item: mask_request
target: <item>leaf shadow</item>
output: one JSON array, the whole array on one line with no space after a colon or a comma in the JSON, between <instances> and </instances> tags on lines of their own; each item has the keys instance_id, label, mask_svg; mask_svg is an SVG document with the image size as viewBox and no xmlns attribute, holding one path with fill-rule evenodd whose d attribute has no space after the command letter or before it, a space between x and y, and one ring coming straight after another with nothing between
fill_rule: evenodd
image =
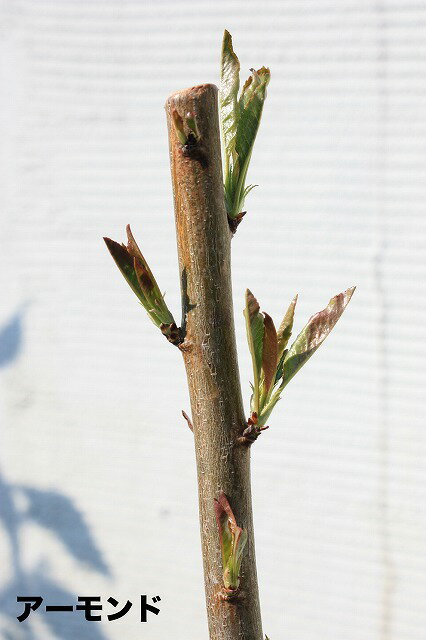
<instances>
[{"instance_id":1,"label":"leaf shadow","mask_svg":"<svg viewBox=\"0 0 426 640\"><path fill-rule=\"evenodd\" d=\"M24 567L21 533L27 522L35 523L59 539L70 554L79 562L105 576L110 576L111 572L81 512L75 505L72 499L58 491L39 489L25 485L8 483L0 473L0 523L4 529L10 545L12 577L0 590L0 614L13 626L0 630L0 636L8 640L40 640L34 633L29 619L28 624L18 622L17 617L22 610L16 599L18 595L34 596L38 595L43 597L44 605L31 616L40 616L43 622L58 639L69 640L80 638L87 640L107 640L99 624L87 622L82 611L45 613L44 604L76 604L77 594L73 594L48 575L46 562L42 563L35 569L29 570Z\"/></svg>"},{"instance_id":2,"label":"leaf shadow","mask_svg":"<svg viewBox=\"0 0 426 640\"><path fill-rule=\"evenodd\" d=\"M105 640L105 636L98 622L89 622L85 620L83 611L76 611L65 613L61 612L55 613L47 613L42 619L55 635L55 636L64 640L74 640L78 638L84 638L84 640ZM43 593L45 600L53 604L69 604L76 602L76 595L71 593L59 586L48 578L42 575L38 574L35 578L37 593Z\"/></svg>"},{"instance_id":3,"label":"leaf shadow","mask_svg":"<svg viewBox=\"0 0 426 640\"><path fill-rule=\"evenodd\" d=\"M77 560L82 562L104 575L110 575L109 568L104 560L101 552L97 546L82 513L76 508L71 499L58 491L42 490L22 485L16 485L28 500L28 507L24 514L24 520L34 522L52 532L64 545L67 549Z\"/></svg>"},{"instance_id":4,"label":"leaf shadow","mask_svg":"<svg viewBox=\"0 0 426 640\"><path fill-rule=\"evenodd\" d=\"M25 312L25 308L20 308L0 329L0 368L5 367L12 363L19 355L22 348L23 338L23 321Z\"/></svg>"},{"instance_id":5,"label":"leaf shadow","mask_svg":"<svg viewBox=\"0 0 426 640\"><path fill-rule=\"evenodd\" d=\"M5 617L9 618L12 624L8 629L2 632L5 637L14 640L22 637L26 640L40 640L39 635L35 633L31 623L32 617L37 615L42 617L43 624L60 640L75 640L81 638L85 640L108 640L99 623L86 621L82 611L62 612L45 612L45 603L61 605L71 604L75 607L77 597L44 574L44 570L41 566L36 572L27 574L19 580L9 584L7 588L0 593L0 610ZM43 602L39 609L34 612L23 622L18 622L17 617L23 610L22 603L16 603L16 594L32 596L39 595L43 596ZM17 631L13 634L13 626Z\"/></svg>"}]
</instances>

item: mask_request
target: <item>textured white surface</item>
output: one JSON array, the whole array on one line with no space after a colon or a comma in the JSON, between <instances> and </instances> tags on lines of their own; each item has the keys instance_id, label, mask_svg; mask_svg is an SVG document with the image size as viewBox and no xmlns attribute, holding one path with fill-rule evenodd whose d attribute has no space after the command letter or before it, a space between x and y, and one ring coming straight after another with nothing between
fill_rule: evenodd
<instances>
[{"instance_id":1,"label":"textured white surface","mask_svg":"<svg viewBox=\"0 0 426 640\"><path fill-rule=\"evenodd\" d=\"M248 213L233 242L234 293L242 383L248 400L250 369L241 310L247 285L277 320L296 291L300 293L296 330L335 293L357 283L356 295L332 336L291 384L271 420L271 427L253 449L253 481L258 563L265 632L274 640L423 640L426 636L426 438L423 421L425 343L423 339L426 173L426 3L399 0L171 2L5 0L0 9L1 67L1 281L0 326L9 343L2 347L0 471L22 509L18 484L62 493L81 514L112 575L102 576L100 561L90 568L60 542L54 530L31 523L22 525L15 559L4 528L0 534L0 562L4 587L19 564L24 575L33 574L36 586L45 575L72 594L135 599L140 593L162 596L162 613L142 626L134 608L122 621L84 624L73 636L64 622L56 637L44 625L47 615L34 616L34 640L79 637L90 640L94 624L107 639L206 638L192 438L179 413L189 405L180 355L157 334L115 268L101 241L102 234L120 240L129 221L177 318L180 313L164 101L176 89L218 79L218 58L223 27L230 29L243 69L268 64L273 76L252 163L250 180L260 185L247 199ZM26 638L22 628L4 615L5 638Z\"/></svg>"}]
</instances>

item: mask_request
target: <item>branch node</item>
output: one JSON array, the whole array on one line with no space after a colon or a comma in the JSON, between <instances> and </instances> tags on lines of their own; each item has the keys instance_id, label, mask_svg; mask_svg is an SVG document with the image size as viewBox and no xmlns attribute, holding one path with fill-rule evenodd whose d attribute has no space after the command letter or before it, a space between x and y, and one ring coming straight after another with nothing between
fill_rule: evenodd
<instances>
[{"instance_id":1,"label":"branch node","mask_svg":"<svg viewBox=\"0 0 426 640\"><path fill-rule=\"evenodd\" d=\"M199 162L202 168L207 168L209 163L208 158L199 141L192 132L187 135L186 143L182 145L181 149L182 151L182 155L192 160L195 160Z\"/></svg>"},{"instance_id":2,"label":"branch node","mask_svg":"<svg viewBox=\"0 0 426 640\"><path fill-rule=\"evenodd\" d=\"M227 589L226 587L222 587L220 591L218 592L217 596L220 601L224 602L233 603L235 604L245 599L246 595L244 591L239 588L235 589Z\"/></svg>"},{"instance_id":3,"label":"branch node","mask_svg":"<svg viewBox=\"0 0 426 640\"><path fill-rule=\"evenodd\" d=\"M262 432L263 431L269 428L269 426L262 426L258 425L258 419L257 415L254 411L251 416L248 420L247 425L243 432L242 436L237 439L238 443L245 446L251 446L257 439Z\"/></svg>"},{"instance_id":4,"label":"branch node","mask_svg":"<svg viewBox=\"0 0 426 640\"><path fill-rule=\"evenodd\" d=\"M237 229L243 218L246 215L247 211L243 211L233 218L228 215L228 224L233 236L235 234Z\"/></svg>"},{"instance_id":5,"label":"branch node","mask_svg":"<svg viewBox=\"0 0 426 640\"><path fill-rule=\"evenodd\" d=\"M184 339L182 328L177 326L175 322L168 324L161 323L160 328L162 333L171 344L178 347L183 343Z\"/></svg>"}]
</instances>

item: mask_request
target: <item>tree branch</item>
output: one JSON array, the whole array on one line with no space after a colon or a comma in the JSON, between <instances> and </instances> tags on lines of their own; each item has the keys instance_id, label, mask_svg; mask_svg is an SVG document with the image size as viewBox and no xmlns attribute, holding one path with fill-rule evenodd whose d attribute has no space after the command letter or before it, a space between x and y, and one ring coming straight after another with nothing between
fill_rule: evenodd
<instances>
[{"instance_id":1,"label":"tree branch","mask_svg":"<svg viewBox=\"0 0 426 640\"><path fill-rule=\"evenodd\" d=\"M217 87L207 84L174 93L166 102L168 121L171 169L174 197L182 299L186 301L184 310L185 338L181 348L185 363L190 395L197 463L200 521L208 620L211 640L263 640L256 571L250 484L250 447L241 445L239 439L247 425L244 416L238 369L234 328L230 262L230 248L231 234L225 209L218 116ZM243 557L240 588L233 598L224 597L222 559L214 503L222 491L226 494L238 525L247 530L248 538Z\"/></svg>"}]
</instances>

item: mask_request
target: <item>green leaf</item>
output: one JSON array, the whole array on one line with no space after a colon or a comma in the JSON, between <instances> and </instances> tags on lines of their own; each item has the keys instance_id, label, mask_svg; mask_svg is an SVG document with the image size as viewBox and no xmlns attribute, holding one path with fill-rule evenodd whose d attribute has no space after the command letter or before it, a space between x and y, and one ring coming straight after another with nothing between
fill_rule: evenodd
<instances>
[{"instance_id":1,"label":"green leaf","mask_svg":"<svg viewBox=\"0 0 426 640\"><path fill-rule=\"evenodd\" d=\"M175 130L177 136L181 145L185 145L187 141L187 137L184 130L184 124L182 118L177 111L178 110L173 110L171 116L172 116L172 120Z\"/></svg>"},{"instance_id":2,"label":"green leaf","mask_svg":"<svg viewBox=\"0 0 426 640\"><path fill-rule=\"evenodd\" d=\"M242 555L247 539L247 532L238 526L234 515L225 494L221 492L217 500L215 500L215 512L218 525L222 556L223 574L224 585L226 589L236 590L239 586L239 575L242 559Z\"/></svg>"},{"instance_id":3,"label":"green leaf","mask_svg":"<svg viewBox=\"0 0 426 640\"><path fill-rule=\"evenodd\" d=\"M259 185L247 185L244 190L243 195L243 200L245 200L246 196L255 188Z\"/></svg>"},{"instance_id":4,"label":"green leaf","mask_svg":"<svg viewBox=\"0 0 426 640\"><path fill-rule=\"evenodd\" d=\"M232 37L227 30L225 30L222 44L221 75L219 94L220 113L225 157L225 177L228 173L229 167L235 148L235 139L237 128L238 110L237 99L239 88L239 79L240 63L233 49L232 42Z\"/></svg>"},{"instance_id":5,"label":"green leaf","mask_svg":"<svg viewBox=\"0 0 426 640\"><path fill-rule=\"evenodd\" d=\"M232 216L237 215L243 206L244 202L243 196L245 187L245 181L252 152L254 143L258 130L266 96L266 88L270 79L270 71L265 66L257 71L252 70L252 75L244 85L243 92L239 100L240 115L239 116L236 136L235 141L235 150L238 157L238 182L235 194L235 200L238 211L234 210Z\"/></svg>"},{"instance_id":6,"label":"green leaf","mask_svg":"<svg viewBox=\"0 0 426 640\"><path fill-rule=\"evenodd\" d=\"M298 336L290 348L284 360L283 380L280 386L281 391L318 348L329 334L337 322L352 297L355 287L353 287L333 297L329 302L327 307L313 316Z\"/></svg>"},{"instance_id":7,"label":"green leaf","mask_svg":"<svg viewBox=\"0 0 426 640\"><path fill-rule=\"evenodd\" d=\"M284 350L279 360L276 372L274 384L276 384L282 377L283 373L284 363L285 357L288 351L288 349L284 349Z\"/></svg>"},{"instance_id":8,"label":"green leaf","mask_svg":"<svg viewBox=\"0 0 426 640\"><path fill-rule=\"evenodd\" d=\"M137 244L131 231L130 225L126 225L126 230L128 242L127 245L127 250L130 256L134 257L134 265L136 274L141 288L149 300L152 297L163 297L154 277L144 257Z\"/></svg>"},{"instance_id":9,"label":"green leaf","mask_svg":"<svg viewBox=\"0 0 426 640\"><path fill-rule=\"evenodd\" d=\"M149 314L153 314L159 318L161 324L168 325L174 323L174 319L167 306L157 283L146 261L135 240L131 231L130 225L126 225L126 229L128 241L127 250L134 259L134 264L135 272L142 290L147 300L148 304L147 310Z\"/></svg>"},{"instance_id":10,"label":"green leaf","mask_svg":"<svg viewBox=\"0 0 426 640\"><path fill-rule=\"evenodd\" d=\"M194 112L188 112L186 116L186 122L187 126L189 129L194 135L197 140L199 137L199 132Z\"/></svg>"},{"instance_id":11,"label":"green leaf","mask_svg":"<svg viewBox=\"0 0 426 640\"><path fill-rule=\"evenodd\" d=\"M278 348L277 333L272 319L268 314L264 312L264 330L262 356L263 384L263 393L264 397L267 397L274 382L277 368L278 354Z\"/></svg>"},{"instance_id":12,"label":"green leaf","mask_svg":"<svg viewBox=\"0 0 426 640\"><path fill-rule=\"evenodd\" d=\"M258 418L258 426L260 427L265 426L275 406L280 399L281 390L279 387L271 396L267 403L264 406Z\"/></svg>"},{"instance_id":13,"label":"green leaf","mask_svg":"<svg viewBox=\"0 0 426 640\"><path fill-rule=\"evenodd\" d=\"M270 72L269 68L263 66L260 70L250 69L252 75L248 77L243 87L238 103L240 109L240 113L250 107L251 109L255 106L252 103L254 98L260 99L260 108L262 110L265 97L266 87L268 85L270 78Z\"/></svg>"},{"instance_id":14,"label":"green leaf","mask_svg":"<svg viewBox=\"0 0 426 640\"><path fill-rule=\"evenodd\" d=\"M127 246L118 243L108 238L104 238L105 243L118 267L128 283L148 313L149 316L156 326L162 328L164 324L166 328L163 332L168 337L169 332L167 327L176 327L174 319L166 304L156 281L147 263L134 238L129 225L126 227L128 243ZM176 338L172 335L172 339Z\"/></svg>"},{"instance_id":15,"label":"green leaf","mask_svg":"<svg viewBox=\"0 0 426 640\"><path fill-rule=\"evenodd\" d=\"M248 539L247 531L237 527L235 533L233 541L232 554L227 566L228 571L226 573L228 577L228 584L224 583L227 588L235 589L239 587L239 577L242 561L243 552Z\"/></svg>"},{"instance_id":16,"label":"green leaf","mask_svg":"<svg viewBox=\"0 0 426 640\"><path fill-rule=\"evenodd\" d=\"M264 333L264 317L262 313L260 313L260 307L257 300L249 289L246 289L246 306L245 310L246 326L250 350L254 361L253 363L256 369L257 375L260 376L262 364L263 341Z\"/></svg>"},{"instance_id":17,"label":"green leaf","mask_svg":"<svg viewBox=\"0 0 426 640\"><path fill-rule=\"evenodd\" d=\"M232 513L232 517L235 521L231 508L225 496L222 492L214 504L219 533L222 557L223 567L227 565L229 559L232 554L232 532L228 522L230 512Z\"/></svg>"},{"instance_id":18,"label":"green leaf","mask_svg":"<svg viewBox=\"0 0 426 640\"><path fill-rule=\"evenodd\" d=\"M240 82L239 75L240 63L233 49L231 35L225 29L222 48L221 71L221 79L219 97L224 155L225 200L228 216L234 220L242 211L245 198L253 186L245 187L245 180L254 143L259 126L268 83L270 78L270 71L265 66L258 70L251 69L252 74L245 83L239 98L238 94Z\"/></svg>"},{"instance_id":19,"label":"green leaf","mask_svg":"<svg viewBox=\"0 0 426 640\"><path fill-rule=\"evenodd\" d=\"M125 246L114 241L109 238L105 237L104 240L110 253L124 277L132 289L139 299L141 303L145 306L147 302L146 298L140 286L134 267L134 259L128 252Z\"/></svg>"},{"instance_id":20,"label":"green leaf","mask_svg":"<svg viewBox=\"0 0 426 640\"><path fill-rule=\"evenodd\" d=\"M278 358L281 358L291 336L293 325L295 308L297 303L298 295L296 295L293 299L288 308L285 314L282 322L277 332L278 346Z\"/></svg>"},{"instance_id":21,"label":"green leaf","mask_svg":"<svg viewBox=\"0 0 426 640\"><path fill-rule=\"evenodd\" d=\"M248 288L246 291L246 303L244 313L246 324L247 338L252 360L254 380L253 383L253 410L258 414L259 408L259 390L262 365L263 344L264 332L264 317L260 310L259 303Z\"/></svg>"},{"instance_id":22,"label":"green leaf","mask_svg":"<svg viewBox=\"0 0 426 640\"><path fill-rule=\"evenodd\" d=\"M239 101L240 113L238 124L235 146L239 162L240 172L244 172L244 168L250 159L255 139L258 131L264 103L266 96L266 88L270 79L270 74L269 69L262 67L258 72L252 70L253 75L245 86L247 88L245 94L243 93Z\"/></svg>"}]
</instances>

